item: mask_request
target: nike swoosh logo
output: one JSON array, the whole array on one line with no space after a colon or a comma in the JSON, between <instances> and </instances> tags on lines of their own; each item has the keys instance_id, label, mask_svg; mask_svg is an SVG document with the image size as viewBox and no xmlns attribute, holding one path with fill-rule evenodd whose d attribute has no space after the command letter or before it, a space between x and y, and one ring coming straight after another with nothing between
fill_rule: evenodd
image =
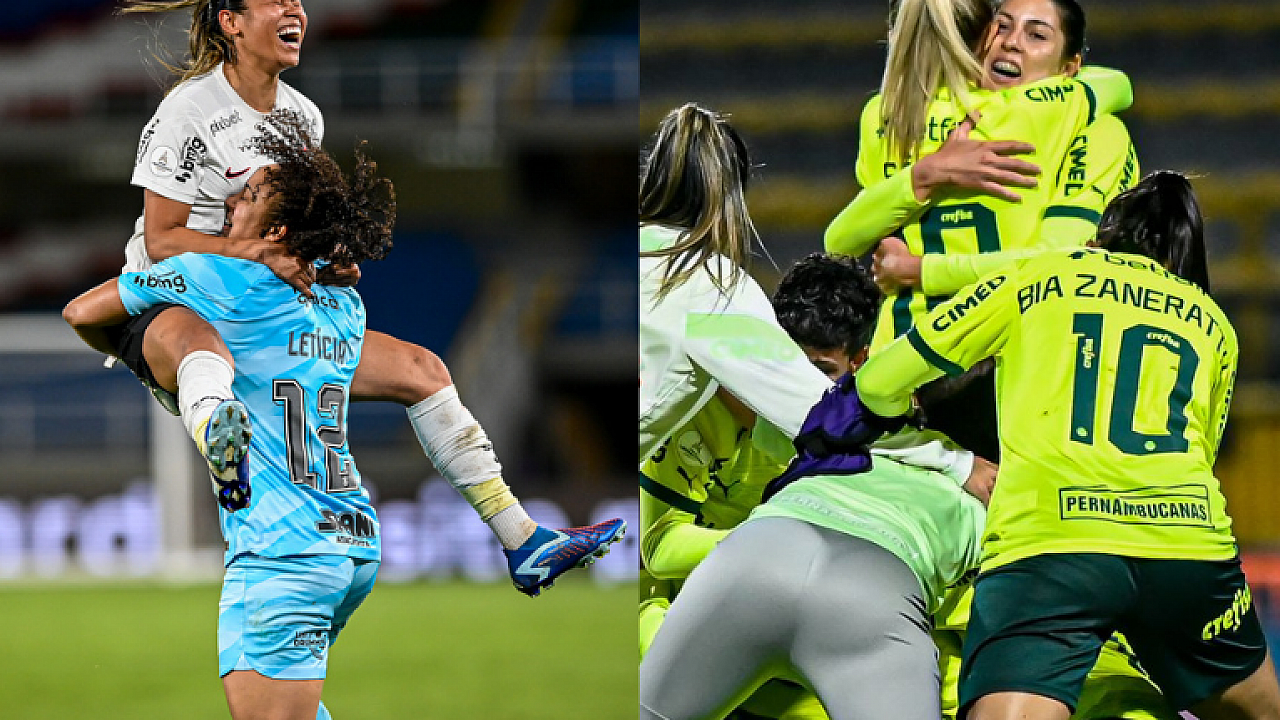
<instances>
[{"instance_id":1,"label":"nike swoosh logo","mask_svg":"<svg viewBox=\"0 0 1280 720\"><path fill-rule=\"evenodd\" d=\"M243 175L248 172L250 168L246 167L245 169L238 171L233 172L229 166L225 173L226 178L231 179L237 178Z\"/></svg>"}]
</instances>

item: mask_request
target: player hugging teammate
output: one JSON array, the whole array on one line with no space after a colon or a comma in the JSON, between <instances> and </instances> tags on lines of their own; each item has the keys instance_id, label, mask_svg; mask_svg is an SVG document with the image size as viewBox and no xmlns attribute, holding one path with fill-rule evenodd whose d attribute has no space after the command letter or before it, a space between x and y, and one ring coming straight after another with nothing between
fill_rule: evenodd
<instances>
[{"instance_id":1,"label":"player hugging teammate","mask_svg":"<svg viewBox=\"0 0 1280 720\"><path fill-rule=\"evenodd\" d=\"M783 280L775 318L742 308L755 283L736 274L753 234L745 223L732 244L701 243L716 218L748 217L735 196L705 191L700 206L647 181L663 169L660 148L679 139L670 116L655 137L642 184L641 439L650 453L641 475L645 560L656 576L680 579L679 594L650 598L642 608L641 717L668 720L731 716L789 718L1002 718L1173 720L1186 708L1203 718L1280 718L1280 694L1212 469L1235 378L1235 333L1210 296L1200 214L1188 181L1173 172L1139 178L1135 152L1117 113L1133 99L1127 78L1113 70L1081 67L1086 17L1073 0L901 0L893 20L884 85L863 111L857 171L862 190L826 231L828 251L874 257L875 280L885 294L865 366L857 343L827 340L819 353L807 334L824 322L853 338L868 321L846 310L874 293L835 291L831 278L857 289L859 272L828 258L808 258ZM851 370L814 402L809 379L772 406L765 393L774 381L742 382L804 352L820 367ZM720 167L720 186L739 186L746 147L734 133L725 153L688 144L678 155ZM671 290L646 294L647 282L700 280L705 298L695 311ZM762 453L777 463L776 435L792 438L794 459L768 486ZM961 452L949 472L918 449L937 442ZM718 339L760 350L716 357L701 345ZM784 407L812 403L799 427ZM684 212L655 216L655 197ZM804 349L778 338L778 320ZM797 687L814 691L820 703L800 701ZM667 165L670 188L689 189ZM679 421L655 425L659 410Z\"/></svg>"}]
</instances>

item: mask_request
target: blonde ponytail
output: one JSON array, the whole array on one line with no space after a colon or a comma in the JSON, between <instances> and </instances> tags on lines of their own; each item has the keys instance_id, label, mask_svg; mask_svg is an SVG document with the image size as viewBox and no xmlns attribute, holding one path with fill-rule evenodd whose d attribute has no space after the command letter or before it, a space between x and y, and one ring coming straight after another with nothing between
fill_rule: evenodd
<instances>
[{"instance_id":1,"label":"blonde ponytail","mask_svg":"<svg viewBox=\"0 0 1280 720\"><path fill-rule=\"evenodd\" d=\"M747 266L751 242L758 236L746 207L745 193L750 171L750 161L745 144L723 115L690 103L670 112L661 122L642 173L639 208L639 222L668 225L685 231L673 246L640 254L646 257L665 257L670 259L655 297L657 302L702 269L711 270L710 262L714 255L724 256L730 261L727 276L719 269L710 276L718 290L727 294Z\"/></svg>"},{"instance_id":2,"label":"blonde ponytail","mask_svg":"<svg viewBox=\"0 0 1280 720\"><path fill-rule=\"evenodd\" d=\"M245 0L125 0L119 11L123 14L167 12L192 7L191 27L188 31L189 45L189 56L180 66L170 62L158 52L152 54L164 67L177 76L174 87L190 79L209 72L222 62L234 63L236 59L234 46L230 39L223 33L218 17L223 8L241 15L245 9Z\"/></svg>"},{"instance_id":3,"label":"blonde ponytail","mask_svg":"<svg viewBox=\"0 0 1280 720\"><path fill-rule=\"evenodd\" d=\"M882 100L881 119L890 156L902 165L912 161L924 136L929 106L942 88L947 88L958 110L966 114L970 106L969 88L979 82L983 69L974 55L974 49L994 16L987 0L901 0L888 37L889 52L881 87Z\"/></svg>"}]
</instances>

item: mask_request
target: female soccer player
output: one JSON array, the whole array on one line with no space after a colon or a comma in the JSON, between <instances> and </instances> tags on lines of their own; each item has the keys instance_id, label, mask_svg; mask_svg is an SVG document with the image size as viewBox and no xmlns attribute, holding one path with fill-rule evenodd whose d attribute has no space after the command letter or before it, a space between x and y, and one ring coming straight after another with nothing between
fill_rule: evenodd
<instances>
[{"instance_id":1,"label":"female soccer player","mask_svg":"<svg viewBox=\"0 0 1280 720\"><path fill-rule=\"evenodd\" d=\"M964 255L964 264L954 261L935 276L965 273L965 263L992 261L972 256L1048 244L1041 236L1068 237L1077 246L1092 233L1074 217L1082 213L1056 194L1060 187L1082 194L1080 168L1067 164L1068 175L1021 190L1021 198L996 183L1022 184L1018 175L1033 171L1027 163L1002 154L1027 152L1028 162L1057 169L1087 142L1077 138L1101 116L1128 107L1132 93L1126 77L1114 71L1095 69L1085 84L1059 75L1076 71L1083 42L1083 15L1073 0L1010 0L993 20L987 4L978 0L908 0L901 4L890 40L890 53L881 94L869 101L863 112L857 174L864 191L832 223L824 240L828 251L860 256L898 228L915 255ZM963 127L954 142L977 154L991 174L955 175L957 169L937 166L955 156L928 157L943 144L951 130L963 126L966 116L979 118L972 133L983 138L1015 138L1035 145L1008 141L974 148ZM878 348L905 330L934 301L906 286L887 300L873 347ZM946 294L966 284L955 277L931 278L925 292ZM1063 227L1040 228L1045 213L1064 216ZM974 53L985 49L986 73ZM921 157L908 173L898 171Z\"/></svg>"},{"instance_id":2,"label":"female soccer player","mask_svg":"<svg viewBox=\"0 0 1280 720\"><path fill-rule=\"evenodd\" d=\"M727 536L690 575L643 660L640 675L641 718L675 720L719 718L768 678L779 676L800 681L814 689L832 720L887 717L936 720L940 713L938 673L928 619L947 587L961 578L976 561L983 513L981 504L961 488L961 480L877 456L874 463L813 465L814 456L805 452L782 477L792 480ZM823 364L849 364L863 355L873 326L875 289L857 265L829 258L809 258L780 286L779 315ZM797 447L821 440L802 432ZM846 299L863 308L862 313L841 303Z\"/></svg>"},{"instance_id":3,"label":"female soccer player","mask_svg":"<svg viewBox=\"0 0 1280 720\"><path fill-rule=\"evenodd\" d=\"M694 105L685 105L664 118L645 167L641 187L641 462L661 453L666 438L697 431L698 415L710 419L712 397L726 391L743 401L749 411L768 421L763 432L758 424L752 440L781 438L781 446L773 445L775 459L788 460L794 453L789 441L799 429L801 418L831 382L815 369L778 324L767 297L742 268L753 234L743 192L751 168L745 145L724 118ZM698 536L692 548L661 546L667 535L649 535L644 542L647 554L673 560L705 553L721 534L703 527L683 534ZM922 449L935 457L905 460L924 467L947 468L960 479L947 478L954 488L968 478L968 466L960 473L961 455L936 445ZM715 431L687 442L692 451ZM684 443L678 441L667 453L684 452ZM650 481L644 491L653 496L658 484ZM652 525L662 532L673 527Z\"/></svg>"},{"instance_id":4,"label":"female soccer player","mask_svg":"<svg viewBox=\"0 0 1280 720\"><path fill-rule=\"evenodd\" d=\"M288 110L302 115L317 146L323 137L324 121L316 105L279 79L280 73L298 64L308 21L300 0L128 0L122 10L127 13L192 8L189 58L177 81L141 135L132 182L144 189L144 211L126 250L126 272L146 269L154 262L186 252L212 253L264 263L311 301L315 267L285 253L278 244L259 238L220 237L225 212L224 199L241 191L247 178L266 161L249 142L271 110ZM534 524L502 479L501 467L484 432L459 399L446 366L433 352L371 330L365 339L362 362L368 372L357 374L351 387L353 400L389 400L404 405L426 455L490 526L506 552L512 580L520 591L532 595L621 535L622 523L610 521L608 527L574 528L559 532ZM179 394L167 407L179 415L217 474L224 473L225 442L204 442L213 408L230 399L235 364L214 329L189 309L158 305L113 333L114 351L165 404L165 394ZM244 415L233 412L218 431L235 435ZM334 272L330 279L352 284L359 271ZM538 564L559 556L550 569Z\"/></svg>"},{"instance_id":5,"label":"female soccer player","mask_svg":"<svg viewBox=\"0 0 1280 720\"><path fill-rule=\"evenodd\" d=\"M1123 123L1113 115L1101 114L1075 139L1052 180L1058 190L1044 211L1031 246L1062 247L1081 245L1092 237L1102 210L1110 199L1130 186L1139 174L1133 146ZM1085 15L1076 0L1007 0L999 5L983 45L983 87L990 90L1017 87L1056 75L1079 76L1084 49ZM1008 147L1014 143L981 143L967 139L970 124L965 122L937 153L923 158L909 169L912 193L898 196L899 208L856 202L830 228L829 240L844 234L847 242L874 232L890 217L929 205L929 199L942 199L950 186L959 185L997 195L1014 195L985 175L986 170L1008 182L1019 182L1019 176L994 168L988 169L983 162L1015 164L1019 161L986 155L987 147ZM945 247L946 253L915 254L898 238L887 238L876 246L876 278L889 293L907 287L930 296L949 295L1021 253L1005 251L977 255Z\"/></svg>"},{"instance_id":6,"label":"female soccer player","mask_svg":"<svg viewBox=\"0 0 1280 720\"><path fill-rule=\"evenodd\" d=\"M1112 202L1099 222L1098 250L1055 251L1019 262L932 311L909 332L867 363L855 381L863 410L886 418L908 410L910 392L923 382L993 355L997 360L1004 463L990 509L961 678L962 718L1068 718L1103 640L1118 629L1127 637L1146 671L1176 707L1189 709L1201 718L1280 718L1280 689L1241 567L1220 487L1212 472L1235 378L1237 342L1232 326L1210 295L1200 213L1189 184L1181 175L1163 172L1151 175Z\"/></svg>"},{"instance_id":7,"label":"female soccer player","mask_svg":"<svg viewBox=\"0 0 1280 720\"><path fill-rule=\"evenodd\" d=\"M804 357L777 324L767 296L744 269L755 233L744 199L751 168L746 146L723 116L689 103L669 113L661 123L643 170L640 192L640 357L639 460L643 464L676 429L686 424L723 387L782 433L775 452L784 462L792 453L789 445L808 410L831 384ZM767 429L756 440L768 444Z\"/></svg>"},{"instance_id":8,"label":"female soccer player","mask_svg":"<svg viewBox=\"0 0 1280 720\"><path fill-rule=\"evenodd\" d=\"M70 302L63 315L93 347L102 347L104 328L161 303L181 303L213 324L229 347L238 369L233 388L252 420L253 436L241 469L253 475L251 503L220 515L227 551L218 633L219 669L233 718L329 718L320 698L331 643L372 588L381 556L377 519L346 442L346 407L354 376L367 371L360 362L365 326L364 305L354 288L317 288L317 303L297 303L295 290L259 263L211 254L182 254L140 272L125 273ZM260 154L274 163L253 171L244 189L229 201L228 239L262 238L280 244L305 261L356 262L382 257L390 247L395 205L390 183L375 174L375 165L360 155L351 180L345 179L332 158L315 146L299 146L288 140L306 137L303 127L273 124L274 133L257 142Z\"/></svg>"},{"instance_id":9,"label":"female soccer player","mask_svg":"<svg viewBox=\"0 0 1280 720\"><path fill-rule=\"evenodd\" d=\"M1132 145L1123 124L1111 114L1101 114L1069 143L1065 157L1054 159L1041 154L1038 160L1058 171L1040 181L1056 188L1051 195L1030 192L1021 198L998 183L1023 186L1031 167L1005 155L1030 150L1032 146L1011 141L981 142L968 138L973 125L964 121L938 151L901 170L877 160L893 154L878 132L882 124L880 100L872 99L863 114L858 176L865 189L830 225L826 239L829 246L860 254L875 246L880 237L915 219L917 226L959 194L976 201L984 194L1020 202L1023 211L1040 202L1038 223L1026 246L1058 247L1079 245L1092 236L1104 203L1129 186L1138 172ZM1076 76L1085 46L1085 15L1076 0L1004 0L976 46L981 50L981 86L989 91L1005 91L1039 83L1055 76ZM878 243L875 266L878 280L889 293L922 293L934 303L976 280L983 273L1027 254L988 246L983 254L974 254L972 229L940 229L914 256L903 241L890 237ZM941 380L919 392L932 428L937 427L983 457L998 458L994 389L989 371ZM1109 640L1086 685L1076 717L1149 719L1176 717L1147 678L1135 670L1127 647L1119 637ZM969 592L956 588L934 622L943 670L944 714L954 718L960 646L968 618ZM920 54L904 54L895 48L890 53L902 65L887 72L887 77L916 76ZM946 45L943 39L930 40L913 29L900 29L894 37L913 39L917 53L924 47ZM983 137L1021 137L990 130L1001 117L988 112L978 123L987 128ZM907 9L919 20L940 9L936 4ZM1010 207L1007 203L985 202L998 213ZM959 394L938 399L959 387ZM962 54L951 52L953 65Z\"/></svg>"}]
</instances>

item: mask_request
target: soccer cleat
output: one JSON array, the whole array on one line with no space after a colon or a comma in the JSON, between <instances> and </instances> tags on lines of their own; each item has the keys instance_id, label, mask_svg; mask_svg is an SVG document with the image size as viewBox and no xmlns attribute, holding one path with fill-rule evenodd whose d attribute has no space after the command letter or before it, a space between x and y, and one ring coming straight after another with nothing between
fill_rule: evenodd
<instances>
[{"instance_id":1,"label":"soccer cleat","mask_svg":"<svg viewBox=\"0 0 1280 720\"><path fill-rule=\"evenodd\" d=\"M246 461L252 432L247 412L240 400L223 400L204 424L202 433L198 428L195 435L203 441L196 444L209 465L214 494L220 506L230 512L242 509L248 506L251 494Z\"/></svg>"},{"instance_id":2,"label":"soccer cleat","mask_svg":"<svg viewBox=\"0 0 1280 720\"><path fill-rule=\"evenodd\" d=\"M609 545L622 539L627 525L622 519L614 519L586 527L553 530L539 525L531 537L515 550L503 550L508 560L509 571L515 587L521 592L532 597L537 596L543 588L549 588L560 575L575 567L586 567L609 551Z\"/></svg>"}]
</instances>

